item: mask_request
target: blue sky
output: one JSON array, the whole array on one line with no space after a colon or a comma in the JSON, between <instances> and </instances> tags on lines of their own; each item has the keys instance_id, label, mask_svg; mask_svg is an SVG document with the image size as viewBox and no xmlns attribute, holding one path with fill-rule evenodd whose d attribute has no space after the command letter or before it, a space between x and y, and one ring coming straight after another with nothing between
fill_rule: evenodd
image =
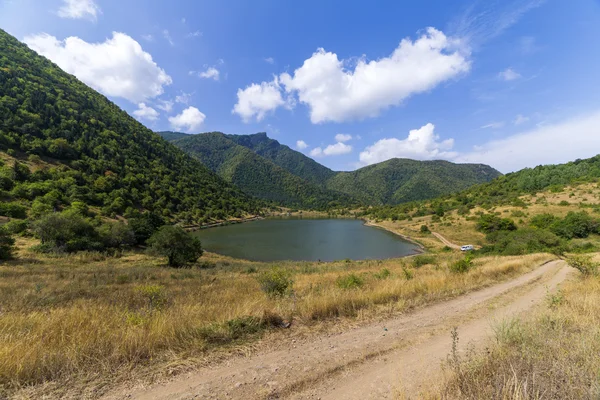
<instances>
[{"instance_id":1,"label":"blue sky","mask_svg":"<svg viewBox=\"0 0 600 400\"><path fill-rule=\"evenodd\" d=\"M597 42L600 35L600 4L599 0L415 1L319 1L285 2L278 1L0 0L0 27L107 96L151 129L184 131L190 133L210 131L244 134L266 131L269 136L312 157L335 170L347 170L397 157L488 163L504 173L541 164L563 162L600 153L600 54Z\"/></svg>"}]
</instances>

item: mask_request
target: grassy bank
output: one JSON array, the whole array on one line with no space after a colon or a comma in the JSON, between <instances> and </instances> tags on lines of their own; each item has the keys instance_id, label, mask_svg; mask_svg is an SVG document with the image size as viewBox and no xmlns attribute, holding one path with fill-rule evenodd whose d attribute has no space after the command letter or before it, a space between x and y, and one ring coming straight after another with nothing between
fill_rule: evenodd
<instances>
[{"instance_id":1,"label":"grassy bank","mask_svg":"<svg viewBox=\"0 0 600 400\"><path fill-rule=\"evenodd\" d=\"M44 256L28 251L33 241L20 238L17 258L0 266L0 304L0 384L4 395L20 393L36 397L43 393L63 395L67 392L95 396L104 386L154 370L175 371L181 367L199 362L219 350L236 348L266 332L281 328L291 321L293 329L284 332L292 335L300 331L305 334L328 325L334 319L337 327L406 310L413 307L441 300L518 275L535 267L553 256L535 255L519 258L480 258L468 273L460 274L450 272L449 268L461 255L450 253L384 261L343 261L327 263L278 263L279 270L288 271L293 284L283 297L269 296L262 291L258 279L272 272L275 265L230 259L212 254L205 255L191 269L172 269L164 266L164 260L133 252L124 253L121 257L108 257L94 252L60 256Z\"/></svg>"},{"instance_id":2,"label":"grassy bank","mask_svg":"<svg viewBox=\"0 0 600 400\"><path fill-rule=\"evenodd\" d=\"M600 397L600 307L600 279L596 277L581 277L576 281L566 284L557 294L548 296L546 303L540 311L530 319L505 321L496 326L494 339L486 352L471 354L462 359L454 360L452 356L447 366L447 379L440 391L434 394L429 394L427 398L462 399L512 399L516 400L543 399L596 399Z\"/></svg>"}]
</instances>

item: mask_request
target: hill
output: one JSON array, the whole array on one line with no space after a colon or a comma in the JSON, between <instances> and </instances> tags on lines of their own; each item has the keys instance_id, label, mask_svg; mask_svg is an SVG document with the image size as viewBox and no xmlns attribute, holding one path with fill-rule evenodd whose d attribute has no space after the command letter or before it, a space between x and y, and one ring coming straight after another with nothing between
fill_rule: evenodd
<instances>
[{"instance_id":1,"label":"hill","mask_svg":"<svg viewBox=\"0 0 600 400\"><path fill-rule=\"evenodd\" d=\"M473 185L489 181L501 175L498 171L486 165L480 164L456 164L445 161L418 161L407 159L393 159L365 167L352 172L339 172L327 181L326 186L330 189L346 193L369 204L396 204L431 198L465 189Z\"/></svg>"},{"instance_id":2,"label":"hill","mask_svg":"<svg viewBox=\"0 0 600 400\"><path fill-rule=\"evenodd\" d=\"M198 135L187 135L171 142L200 161L227 181L232 183L246 193L259 198L292 207L323 209L348 205L352 203L350 196L327 190L287 171L269 160L240 145L229 139L230 136L217 132L211 132ZM171 133L167 133L165 137L172 137Z\"/></svg>"},{"instance_id":3,"label":"hill","mask_svg":"<svg viewBox=\"0 0 600 400\"><path fill-rule=\"evenodd\" d=\"M287 146L281 144L276 140L269 138L264 132L251 135L225 135L232 141L251 150L257 154L271 161L282 168L297 176L315 184L323 185L329 179L336 175L335 172L301 153L291 149Z\"/></svg>"},{"instance_id":4,"label":"hill","mask_svg":"<svg viewBox=\"0 0 600 400\"><path fill-rule=\"evenodd\" d=\"M11 216L22 215L33 206L40 208L59 209L74 202L82 202L100 209L104 215L122 214L134 210L149 210L173 220L196 222L243 214L257 209L256 202L220 178L207 168L135 120L113 103L0 29L0 157L3 161L0 171L0 185L2 200L1 214Z\"/></svg>"}]
</instances>

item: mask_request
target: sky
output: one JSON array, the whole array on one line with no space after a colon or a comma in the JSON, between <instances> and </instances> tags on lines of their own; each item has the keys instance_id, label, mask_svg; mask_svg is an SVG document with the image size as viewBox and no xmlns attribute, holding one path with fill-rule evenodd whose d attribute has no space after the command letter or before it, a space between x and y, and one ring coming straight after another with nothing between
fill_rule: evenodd
<instances>
[{"instance_id":1,"label":"sky","mask_svg":"<svg viewBox=\"0 0 600 400\"><path fill-rule=\"evenodd\" d=\"M263 133L335 170L351 170L397 157L425 160L486 163L505 173L542 164L559 163L600 154L600 0L469 0L341 1L305 0L301 2L266 0L0 0L0 27L104 95L151 129L195 133L218 131L230 134Z\"/></svg>"}]
</instances>

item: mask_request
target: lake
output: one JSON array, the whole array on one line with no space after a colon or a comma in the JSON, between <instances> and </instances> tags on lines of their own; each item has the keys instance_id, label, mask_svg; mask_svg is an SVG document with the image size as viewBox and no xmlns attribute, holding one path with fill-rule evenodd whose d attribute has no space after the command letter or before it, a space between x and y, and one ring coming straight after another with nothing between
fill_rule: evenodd
<instances>
[{"instance_id":1,"label":"lake","mask_svg":"<svg viewBox=\"0 0 600 400\"><path fill-rule=\"evenodd\" d=\"M277 261L281 260L308 261L329 261L347 259L357 260L368 259L383 259L400 257L419 253L418 246L403 239L397 235L382 229L364 225L363 221L352 219L305 219L283 218L281 219L267 219L206 229L195 232L201 240L203 248L211 252L238 258L256 261Z\"/></svg>"}]
</instances>

